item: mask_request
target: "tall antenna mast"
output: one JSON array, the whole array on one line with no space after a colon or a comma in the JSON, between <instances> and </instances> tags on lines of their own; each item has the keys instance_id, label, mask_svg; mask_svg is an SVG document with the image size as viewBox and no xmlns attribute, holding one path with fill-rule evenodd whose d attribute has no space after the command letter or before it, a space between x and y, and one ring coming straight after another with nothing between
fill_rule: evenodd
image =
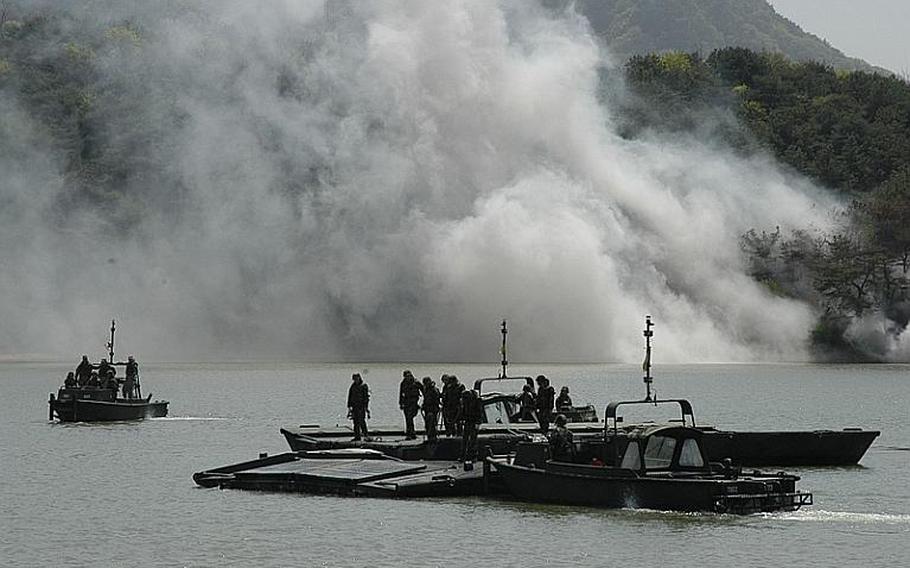
<instances>
[{"instance_id":1,"label":"tall antenna mast","mask_svg":"<svg viewBox=\"0 0 910 568\"><path fill-rule=\"evenodd\" d=\"M109 351L109 357L110 357L109 361L112 365L114 362L114 348L115 326L115 322L116 321L112 320L110 331L111 333L110 337L110 341L106 344Z\"/></svg>"},{"instance_id":2,"label":"tall antenna mast","mask_svg":"<svg viewBox=\"0 0 910 568\"><path fill-rule=\"evenodd\" d=\"M654 378L651 375L651 339L654 333L651 329L653 325L650 315L646 315L645 328L643 334L646 340L646 352L644 361L642 367L645 374L643 381L646 386L646 396L645 401L649 401L656 400L656 393L652 400L651 387Z\"/></svg>"},{"instance_id":3,"label":"tall antenna mast","mask_svg":"<svg viewBox=\"0 0 910 568\"><path fill-rule=\"evenodd\" d=\"M502 320L501 329L502 338L501 351L502 361L501 359L502 371L500 376L501 380L507 378L507 367L508 363L507 358L507 346L506 339L508 331L507 328L506 319Z\"/></svg>"}]
</instances>

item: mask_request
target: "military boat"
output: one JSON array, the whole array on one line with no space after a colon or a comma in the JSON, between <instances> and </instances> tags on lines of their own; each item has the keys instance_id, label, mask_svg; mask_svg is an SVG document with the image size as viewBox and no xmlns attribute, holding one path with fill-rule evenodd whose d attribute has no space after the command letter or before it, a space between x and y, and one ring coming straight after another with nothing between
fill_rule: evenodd
<instances>
[{"instance_id":1,"label":"military boat","mask_svg":"<svg viewBox=\"0 0 910 568\"><path fill-rule=\"evenodd\" d=\"M51 392L49 400L49 420L56 418L62 422L102 422L135 420L167 416L169 401L152 400L152 394L143 399L116 398L116 391L108 389L76 389L60 388L56 396Z\"/></svg>"},{"instance_id":2,"label":"military boat","mask_svg":"<svg viewBox=\"0 0 910 568\"><path fill-rule=\"evenodd\" d=\"M709 461L721 461L728 457L736 464L753 467L778 466L850 466L858 463L880 432L853 428L837 430L785 431L768 430L758 431L722 430L709 425L697 425L691 403L687 403L684 419L690 426L703 432L700 443ZM461 438L441 436L437 441L407 440L401 428L370 427L370 439L363 441L352 441L352 429L346 426L322 427L316 423L280 429L293 451L310 451L359 447L373 449L404 460L457 460L462 455ZM519 393L499 392L483 392L484 383L496 381L514 381L533 384L531 377L508 377L505 346L506 328L503 321L502 371L500 376L476 381L474 387L481 395L483 418L478 435L478 447L489 446L494 453L508 453L540 431L536 419L519 421ZM611 433L604 422L600 422L592 405L557 410L569 420L568 427L580 442L590 441L594 443ZM647 315L645 323L646 352L643 381L646 387L646 399L632 402L655 404L658 399L652 392L651 355L652 319ZM606 419L622 421L622 416L613 416ZM612 409L631 402L618 402Z\"/></svg>"},{"instance_id":3,"label":"military boat","mask_svg":"<svg viewBox=\"0 0 910 568\"><path fill-rule=\"evenodd\" d=\"M691 427L703 432L701 444L710 461L719 461L729 457L736 464L753 467L780 466L850 466L858 463L880 432L853 428L837 430L783 431L736 431L722 430L709 425L695 425ZM424 431L417 429L418 440L407 440L403 429L392 427L371 427L369 438L363 441L352 441L353 431L348 426L322 427L317 424L303 424L298 426L281 428L281 432L292 450L301 451L352 448L373 449L398 458L408 460L457 460L462 454L461 437L448 437L441 434L435 442L423 439ZM498 422L490 419L504 415L496 406L510 404L508 395L496 394L483 397L485 421L479 426L478 443L479 447L488 446L496 453L513 452L518 444L541 432L537 424L528 422ZM568 427L580 442L600 439L604 432L604 423L570 423Z\"/></svg>"},{"instance_id":4,"label":"military boat","mask_svg":"<svg viewBox=\"0 0 910 568\"><path fill-rule=\"evenodd\" d=\"M709 463L700 443L704 432L685 426L650 426L614 431L596 460L578 463L573 460L558 461L550 458L550 444L545 442L519 443L514 456L505 458L487 457L485 461L490 471L499 477L508 492L515 497L526 501L613 508L644 508L658 510L744 514L779 511L792 511L812 504L812 494L796 490L797 476L781 472L770 474L755 471L745 474L728 464Z\"/></svg>"},{"instance_id":5,"label":"military boat","mask_svg":"<svg viewBox=\"0 0 910 568\"><path fill-rule=\"evenodd\" d=\"M140 381L137 373L135 380L135 391L139 398L118 397L119 387L110 388L94 385L79 386L71 385L64 385L57 392L49 394L49 420L57 419L63 422L104 422L134 420L167 416L169 401L152 400L152 395L142 398ZM126 366L126 362L115 363L114 352L115 323L112 319L110 340L107 345L112 366Z\"/></svg>"}]
</instances>

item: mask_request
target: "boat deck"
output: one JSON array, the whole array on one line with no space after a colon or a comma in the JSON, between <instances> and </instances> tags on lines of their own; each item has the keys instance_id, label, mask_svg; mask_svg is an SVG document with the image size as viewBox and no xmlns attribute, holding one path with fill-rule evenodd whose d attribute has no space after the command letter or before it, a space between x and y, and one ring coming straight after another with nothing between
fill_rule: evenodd
<instances>
[{"instance_id":1,"label":"boat deck","mask_svg":"<svg viewBox=\"0 0 910 568\"><path fill-rule=\"evenodd\" d=\"M462 463L449 461L403 461L372 450L349 449L337 451L291 452L196 473L193 477L197 484L208 487L363 496L408 497L461 495L474 495L483 492L483 466L478 463L476 468L465 470Z\"/></svg>"}]
</instances>

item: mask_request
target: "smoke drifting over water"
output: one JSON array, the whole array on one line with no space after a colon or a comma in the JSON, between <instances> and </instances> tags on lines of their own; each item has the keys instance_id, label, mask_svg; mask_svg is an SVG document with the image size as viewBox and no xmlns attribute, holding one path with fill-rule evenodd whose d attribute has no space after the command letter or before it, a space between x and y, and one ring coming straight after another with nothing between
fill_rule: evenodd
<instances>
[{"instance_id":1,"label":"smoke drifting over water","mask_svg":"<svg viewBox=\"0 0 910 568\"><path fill-rule=\"evenodd\" d=\"M109 136L142 139L131 159L144 174L124 180L124 196L142 203L143 217L128 236L113 233L112 225L83 211L56 225L51 212L65 187L62 161L20 105L4 95L0 164L5 175L0 190L0 352L98 353L111 316L122 325L122 347L147 358L266 357L382 359L497 360L499 318L509 318L512 360L637 360L641 353L640 327L646 312L655 316L661 361L803 359L812 315L805 305L773 297L750 279L738 249L738 236L751 227L824 227L826 210L806 183L789 178L765 161L738 158L692 140L623 140L615 132L597 92L605 56L580 17L551 13L528 2L287 2L256 5L238 0L184 3L94 2L74 15L87 34L103 35L112 25L133 21L142 40L95 53L114 105L100 92L93 112L106 116ZM63 2L43 4L44 10L78 10Z\"/></svg>"}]
</instances>

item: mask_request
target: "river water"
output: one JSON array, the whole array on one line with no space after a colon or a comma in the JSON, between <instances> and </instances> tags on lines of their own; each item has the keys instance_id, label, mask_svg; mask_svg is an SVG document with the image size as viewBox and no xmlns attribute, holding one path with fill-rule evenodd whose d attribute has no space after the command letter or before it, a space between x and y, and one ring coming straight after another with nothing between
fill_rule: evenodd
<instances>
[{"instance_id":1,"label":"river water","mask_svg":"<svg viewBox=\"0 0 910 568\"><path fill-rule=\"evenodd\" d=\"M278 427L303 423L344 424L345 395L353 370L362 372L373 393L372 424L398 424L397 385L403 365L268 363L220 364L143 364L143 390L171 401L169 418L101 425L51 423L47 418L47 398L68 371L66 364L0 363L0 545L0 566L282 567L287 566L762 566L905 565L910 557L910 366L722 365L660 365L655 384L661 397L684 396L693 402L698 422L739 429L809 429L859 427L883 431L858 467L792 469L804 477L799 487L814 492L815 506L795 513L738 516L569 508L470 498L407 501L278 494L198 488L191 479L193 472L287 450ZM642 398L640 371L631 365L538 365L509 368L512 375L546 373L557 388L569 384L576 402L595 402L601 417L607 400ZM466 382L498 372L490 365L410 364L417 377L453 372Z\"/></svg>"}]
</instances>

